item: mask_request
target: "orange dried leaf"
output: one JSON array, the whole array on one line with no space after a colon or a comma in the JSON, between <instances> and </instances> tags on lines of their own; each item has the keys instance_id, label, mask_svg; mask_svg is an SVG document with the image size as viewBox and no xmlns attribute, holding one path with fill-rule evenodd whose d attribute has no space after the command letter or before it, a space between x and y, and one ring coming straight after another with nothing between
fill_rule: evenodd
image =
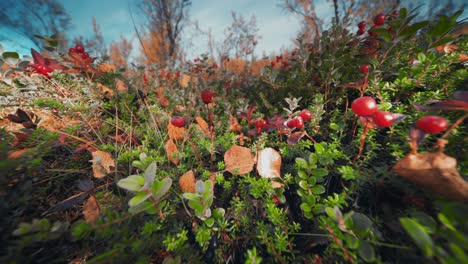
<instances>
[{"instance_id":1,"label":"orange dried leaf","mask_svg":"<svg viewBox=\"0 0 468 264\"><path fill-rule=\"evenodd\" d=\"M454 158L440 152L436 153L411 153L397 163L393 168L394 171L401 176L419 186L450 199L456 200L464 202L468 201L468 183L462 178L457 170L457 162Z\"/></svg>"},{"instance_id":2,"label":"orange dried leaf","mask_svg":"<svg viewBox=\"0 0 468 264\"><path fill-rule=\"evenodd\" d=\"M179 140L183 139L185 135L186 129L185 127L177 127L169 123L167 127L169 138L175 140Z\"/></svg>"},{"instance_id":3,"label":"orange dried leaf","mask_svg":"<svg viewBox=\"0 0 468 264\"><path fill-rule=\"evenodd\" d=\"M115 78L115 86L118 93L128 93L128 89L129 89L126 83L123 81L117 78Z\"/></svg>"},{"instance_id":4,"label":"orange dried leaf","mask_svg":"<svg viewBox=\"0 0 468 264\"><path fill-rule=\"evenodd\" d=\"M27 151L33 149L31 148L25 148L27 149L22 149L14 151L9 152L8 157L8 159L17 159L23 156Z\"/></svg>"},{"instance_id":5,"label":"orange dried leaf","mask_svg":"<svg viewBox=\"0 0 468 264\"><path fill-rule=\"evenodd\" d=\"M101 92L105 94L107 93L112 96L114 95L114 91L108 87L100 83L97 83L97 87L101 90Z\"/></svg>"},{"instance_id":6,"label":"orange dried leaf","mask_svg":"<svg viewBox=\"0 0 468 264\"><path fill-rule=\"evenodd\" d=\"M169 139L165 145L165 148L167 156L170 161L176 165L178 165L179 161L179 159L175 157L179 152L177 147L173 140L171 139Z\"/></svg>"},{"instance_id":7,"label":"orange dried leaf","mask_svg":"<svg viewBox=\"0 0 468 264\"><path fill-rule=\"evenodd\" d=\"M183 192L189 192L194 193L195 191L195 187L196 183L194 174L192 170L189 170L189 171L182 175L179 180L179 184L182 191Z\"/></svg>"},{"instance_id":8,"label":"orange dried leaf","mask_svg":"<svg viewBox=\"0 0 468 264\"><path fill-rule=\"evenodd\" d=\"M257 170L260 176L267 178L280 178L281 176L280 172L281 168L282 157L277 151L272 148L266 148L258 152L257 159Z\"/></svg>"},{"instance_id":9,"label":"orange dried leaf","mask_svg":"<svg viewBox=\"0 0 468 264\"><path fill-rule=\"evenodd\" d=\"M227 171L233 174L239 175L243 175L248 173L252 171L255 162L252 154L249 148L238 146L232 146L224 155L224 160Z\"/></svg>"},{"instance_id":10,"label":"orange dried leaf","mask_svg":"<svg viewBox=\"0 0 468 264\"><path fill-rule=\"evenodd\" d=\"M188 87L188 86L190 82L191 77L189 75L185 74L183 74L180 80L180 86L184 88Z\"/></svg>"},{"instance_id":11,"label":"orange dried leaf","mask_svg":"<svg viewBox=\"0 0 468 264\"><path fill-rule=\"evenodd\" d=\"M100 209L96 199L94 196L90 196L85 204L84 203L83 210L83 214L86 221L86 222L93 223L96 221L100 214Z\"/></svg>"},{"instance_id":12,"label":"orange dried leaf","mask_svg":"<svg viewBox=\"0 0 468 264\"><path fill-rule=\"evenodd\" d=\"M91 152L93 159L89 162L92 162L93 174L95 178L102 178L111 172L112 170L115 166L115 162L112 156L107 152L106 152L98 150L97 151Z\"/></svg>"},{"instance_id":13,"label":"orange dried leaf","mask_svg":"<svg viewBox=\"0 0 468 264\"><path fill-rule=\"evenodd\" d=\"M240 132L242 131L242 127L234 116L230 115L229 117L230 123L230 131L236 132Z\"/></svg>"},{"instance_id":14,"label":"orange dried leaf","mask_svg":"<svg viewBox=\"0 0 468 264\"><path fill-rule=\"evenodd\" d=\"M116 70L116 66L112 64L105 63L101 63L97 66L99 70L99 71L104 72L112 72Z\"/></svg>"},{"instance_id":15,"label":"orange dried leaf","mask_svg":"<svg viewBox=\"0 0 468 264\"><path fill-rule=\"evenodd\" d=\"M209 127L208 123L201 117L195 117L196 123L197 121L198 126L203 132L206 136L210 136Z\"/></svg>"}]
</instances>

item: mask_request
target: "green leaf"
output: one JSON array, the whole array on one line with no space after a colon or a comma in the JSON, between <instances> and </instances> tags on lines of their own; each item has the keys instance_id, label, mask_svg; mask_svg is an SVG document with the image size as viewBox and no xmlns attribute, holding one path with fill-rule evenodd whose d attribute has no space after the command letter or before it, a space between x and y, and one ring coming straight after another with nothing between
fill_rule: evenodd
<instances>
[{"instance_id":1,"label":"green leaf","mask_svg":"<svg viewBox=\"0 0 468 264\"><path fill-rule=\"evenodd\" d=\"M334 208L328 207L325 208L325 213L331 218L336 221L337 219L335 213Z\"/></svg>"},{"instance_id":2,"label":"green leaf","mask_svg":"<svg viewBox=\"0 0 468 264\"><path fill-rule=\"evenodd\" d=\"M316 197L315 196L311 194L312 195L307 195L306 198L306 202L310 205L315 205L316 201Z\"/></svg>"},{"instance_id":3,"label":"green leaf","mask_svg":"<svg viewBox=\"0 0 468 264\"><path fill-rule=\"evenodd\" d=\"M190 207L194 210L196 215L201 215L199 214L203 213L203 209L204 209L201 203L196 201L190 200L188 204L189 204Z\"/></svg>"},{"instance_id":4,"label":"green leaf","mask_svg":"<svg viewBox=\"0 0 468 264\"><path fill-rule=\"evenodd\" d=\"M310 177L308 180L309 185L313 186L317 183L317 179L314 177Z\"/></svg>"},{"instance_id":5,"label":"green leaf","mask_svg":"<svg viewBox=\"0 0 468 264\"><path fill-rule=\"evenodd\" d=\"M305 212L309 212L311 211L311 207L306 203L302 203L300 206L301 209Z\"/></svg>"},{"instance_id":6,"label":"green leaf","mask_svg":"<svg viewBox=\"0 0 468 264\"><path fill-rule=\"evenodd\" d=\"M172 179L171 179L167 177L157 183L158 187L159 188L153 188L152 191L153 195L156 200L158 200L168 192L172 184Z\"/></svg>"},{"instance_id":7,"label":"green leaf","mask_svg":"<svg viewBox=\"0 0 468 264\"><path fill-rule=\"evenodd\" d=\"M359 256L367 262L371 262L375 261L375 252L373 247L366 241L362 241L361 239L360 244L358 250Z\"/></svg>"},{"instance_id":8,"label":"green leaf","mask_svg":"<svg viewBox=\"0 0 468 264\"><path fill-rule=\"evenodd\" d=\"M439 20L435 26L429 31L429 35L433 37L439 37L443 35L449 31L453 25L453 24L448 18L448 17L441 15L443 16L439 16Z\"/></svg>"},{"instance_id":9,"label":"green leaf","mask_svg":"<svg viewBox=\"0 0 468 264\"><path fill-rule=\"evenodd\" d=\"M208 218L204 220L205 224L209 227L211 228L214 224L215 220L212 218Z\"/></svg>"},{"instance_id":10,"label":"green leaf","mask_svg":"<svg viewBox=\"0 0 468 264\"><path fill-rule=\"evenodd\" d=\"M447 37L444 37L432 43L429 47L430 48L435 48L439 46L444 45L454 40L454 38L449 36L445 36Z\"/></svg>"},{"instance_id":11,"label":"green leaf","mask_svg":"<svg viewBox=\"0 0 468 264\"><path fill-rule=\"evenodd\" d=\"M319 168L312 170L312 173L311 174L316 177L321 178L322 178L328 175L328 170L324 168Z\"/></svg>"},{"instance_id":12,"label":"green leaf","mask_svg":"<svg viewBox=\"0 0 468 264\"><path fill-rule=\"evenodd\" d=\"M387 42L391 40L393 36L392 35L392 34L388 29L384 28L373 28L368 31L376 33L377 35L381 37Z\"/></svg>"},{"instance_id":13,"label":"green leaf","mask_svg":"<svg viewBox=\"0 0 468 264\"><path fill-rule=\"evenodd\" d=\"M305 180L301 180L300 182L299 180L299 184L300 188L302 188L304 190L308 190L308 184Z\"/></svg>"},{"instance_id":14,"label":"green leaf","mask_svg":"<svg viewBox=\"0 0 468 264\"><path fill-rule=\"evenodd\" d=\"M214 209L213 213L213 217L216 219L222 219L224 217L225 213L225 209L223 208L218 208Z\"/></svg>"},{"instance_id":15,"label":"green leaf","mask_svg":"<svg viewBox=\"0 0 468 264\"><path fill-rule=\"evenodd\" d=\"M399 12L399 15L402 20L406 18L407 14L407 9L405 8L401 8Z\"/></svg>"},{"instance_id":16,"label":"green leaf","mask_svg":"<svg viewBox=\"0 0 468 264\"><path fill-rule=\"evenodd\" d=\"M295 160L297 167L303 169L307 169L308 167L308 165L306 160L302 158L296 158Z\"/></svg>"},{"instance_id":17,"label":"green leaf","mask_svg":"<svg viewBox=\"0 0 468 264\"><path fill-rule=\"evenodd\" d=\"M326 192L324 191L326 191L324 186L321 185L317 185L311 188L312 193L317 194L322 194Z\"/></svg>"},{"instance_id":18,"label":"green leaf","mask_svg":"<svg viewBox=\"0 0 468 264\"><path fill-rule=\"evenodd\" d=\"M12 65L16 65L19 61L19 54L16 52L4 52L2 55L3 60L8 64Z\"/></svg>"},{"instance_id":19,"label":"green leaf","mask_svg":"<svg viewBox=\"0 0 468 264\"><path fill-rule=\"evenodd\" d=\"M454 227L449 219L442 213L438 213L438 215L437 215L439 220L444 226L453 231L456 231L455 227Z\"/></svg>"},{"instance_id":20,"label":"green leaf","mask_svg":"<svg viewBox=\"0 0 468 264\"><path fill-rule=\"evenodd\" d=\"M120 188L126 189L126 190L135 192L140 190L144 184L144 179L142 176L138 175L132 175L128 177L120 180L117 184Z\"/></svg>"},{"instance_id":21,"label":"green leaf","mask_svg":"<svg viewBox=\"0 0 468 264\"><path fill-rule=\"evenodd\" d=\"M361 213L358 213L354 212L351 216L351 217L353 221L353 227L352 229L357 231L358 232L362 233L369 229L371 229L373 224L371 220L365 215Z\"/></svg>"},{"instance_id":22,"label":"green leaf","mask_svg":"<svg viewBox=\"0 0 468 264\"><path fill-rule=\"evenodd\" d=\"M186 199L193 201L199 201L200 199L199 195L198 195L194 193L183 193L183 197Z\"/></svg>"},{"instance_id":23,"label":"green leaf","mask_svg":"<svg viewBox=\"0 0 468 264\"><path fill-rule=\"evenodd\" d=\"M429 235L426 232L425 228L418 223L418 222L411 218L400 218L400 221L404 229L406 230L417 245L424 253L425 255L429 257L433 255L433 242Z\"/></svg>"},{"instance_id":24,"label":"green leaf","mask_svg":"<svg viewBox=\"0 0 468 264\"><path fill-rule=\"evenodd\" d=\"M308 178L307 173L303 170L298 170L297 172L299 177L302 179L306 179Z\"/></svg>"},{"instance_id":25,"label":"green leaf","mask_svg":"<svg viewBox=\"0 0 468 264\"><path fill-rule=\"evenodd\" d=\"M136 206L142 203L147 200L150 196L150 194L146 192L139 192L131 199L130 200L128 203L129 206L132 207Z\"/></svg>"},{"instance_id":26,"label":"green leaf","mask_svg":"<svg viewBox=\"0 0 468 264\"><path fill-rule=\"evenodd\" d=\"M403 30L399 35L399 37L411 37L415 35L417 31L428 25L430 23L427 21L422 21L414 24Z\"/></svg>"},{"instance_id":27,"label":"green leaf","mask_svg":"<svg viewBox=\"0 0 468 264\"><path fill-rule=\"evenodd\" d=\"M156 162L152 162L146 169L144 173L144 182L149 186L151 186L152 185L155 178L156 174L157 167Z\"/></svg>"},{"instance_id":28,"label":"green leaf","mask_svg":"<svg viewBox=\"0 0 468 264\"><path fill-rule=\"evenodd\" d=\"M323 154L325 150L324 146L320 143L316 144L314 144L315 152L318 154Z\"/></svg>"}]
</instances>

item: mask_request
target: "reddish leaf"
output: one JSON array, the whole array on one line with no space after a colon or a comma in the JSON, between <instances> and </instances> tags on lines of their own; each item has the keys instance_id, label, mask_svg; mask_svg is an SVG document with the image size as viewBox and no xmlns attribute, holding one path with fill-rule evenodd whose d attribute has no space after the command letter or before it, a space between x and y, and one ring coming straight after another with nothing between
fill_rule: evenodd
<instances>
[{"instance_id":1,"label":"reddish leaf","mask_svg":"<svg viewBox=\"0 0 468 264\"><path fill-rule=\"evenodd\" d=\"M459 110L468 111L468 103L462 101L450 100L445 100L447 101L442 101L434 103L430 105L424 106L425 105L414 104L415 108L420 111L444 110Z\"/></svg>"},{"instance_id":2,"label":"reddish leaf","mask_svg":"<svg viewBox=\"0 0 468 264\"><path fill-rule=\"evenodd\" d=\"M303 131L301 131L293 133L288 137L287 142L290 145L294 145L298 144L298 142L307 134Z\"/></svg>"}]
</instances>

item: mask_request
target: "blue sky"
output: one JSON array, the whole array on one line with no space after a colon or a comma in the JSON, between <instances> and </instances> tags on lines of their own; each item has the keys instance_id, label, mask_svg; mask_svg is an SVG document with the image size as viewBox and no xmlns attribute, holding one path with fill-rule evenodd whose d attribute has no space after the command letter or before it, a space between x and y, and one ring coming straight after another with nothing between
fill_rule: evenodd
<instances>
[{"instance_id":1,"label":"blue sky","mask_svg":"<svg viewBox=\"0 0 468 264\"><path fill-rule=\"evenodd\" d=\"M278 6L281 0L193 0L189 12L191 21L198 21L199 26L206 31L211 30L216 41L222 41L224 37L224 29L232 23L231 12L235 11L247 18L255 14L260 37L255 53L260 56L264 53L268 54L277 52L282 48L290 46L300 26L298 18L288 13ZM135 34L128 7L130 2L137 25L142 19L137 8L133 4L137 1L127 0L60 0L72 17L73 26L68 35L69 39L75 36L89 36L92 32L92 17L94 16L102 31L104 38L107 43L117 40L123 35L132 41L135 51L139 51L139 45ZM15 42L5 41L0 42L6 50L17 51L21 53L29 53L29 49L34 44L20 36L12 36L13 32L2 29L0 33L8 35ZM195 57L202 53L207 52L207 37L191 34L185 36L193 38L191 43L184 39L185 47L189 58Z\"/></svg>"},{"instance_id":2,"label":"blue sky","mask_svg":"<svg viewBox=\"0 0 468 264\"><path fill-rule=\"evenodd\" d=\"M224 31L232 22L231 12L234 11L248 19L252 14L256 17L259 33L261 37L256 48L256 55L259 56L277 53L283 48L290 47L300 27L298 16L291 15L278 6L281 0L193 0L189 11L191 21L198 21L199 26L206 31L210 29L216 41L221 42L224 38ZM115 40L119 40L121 35L132 41L134 49L134 56L139 50L139 44L135 34L128 5L132 5L132 10L137 24L141 23L143 18L135 6L136 0L59 0L70 14L72 18L73 28L67 33L70 40L77 36L89 37L92 33L92 17L95 17L100 27L106 42L110 43ZM13 31L0 27L0 43L7 51L17 51L23 54L29 54L29 49L35 46L24 37L16 35ZM183 43L189 59L197 56L207 51L207 38L201 35L194 35L189 29L184 36ZM316 0L315 5L320 17L332 17L332 1L322 0ZM7 36L11 41L2 40L2 35ZM187 39L192 39L191 43ZM423 2L425 0L417 0Z\"/></svg>"}]
</instances>

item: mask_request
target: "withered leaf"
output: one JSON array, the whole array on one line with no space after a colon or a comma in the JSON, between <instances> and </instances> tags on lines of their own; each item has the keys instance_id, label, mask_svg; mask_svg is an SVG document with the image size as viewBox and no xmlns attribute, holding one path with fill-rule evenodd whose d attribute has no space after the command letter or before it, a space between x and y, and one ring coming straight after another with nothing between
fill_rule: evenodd
<instances>
[{"instance_id":1,"label":"withered leaf","mask_svg":"<svg viewBox=\"0 0 468 264\"><path fill-rule=\"evenodd\" d=\"M176 157L179 152L178 149L176 145L172 139L169 139L165 145L166 154L168 158L173 164L178 165L179 161L180 160Z\"/></svg>"},{"instance_id":2,"label":"withered leaf","mask_svg":"<svg viewBox=\"0 0 468 264\"><path fill-rule=\"evenodd\" d=\"M186 128L184 127L177 127L169 123L167 127L169 138L175 140L182 140L185 136Z\"/></svg>"},{"instance_id":3,"label":"withered leaf","mask_svg":"<svg viewBox=\"0 0 468 264\"><path fill-rule=\"evenodd\" d=\"M127 93L129 89L126 83L123 81L117 78L115 78L115 86L118 93Z\"/></svg>"},{"instance_id":4,"label":"withered leaf","mask_svg":"<svg viewBox=\"0 0 468 264\"><path fill-rule=\"evenodd\" d=\"M209 127L208 123L201 117L195 117L195 119L199 128L202 130L205 135L209 137L210 136Z\"/></svg>"},{"instance_id":5,"label":"withered leaf","mask_svg":"<svg viewBox=\"0 0 468 264\"><path fill-rule=\"evenodd\" d=\"M189 192L194 193L195 191L195 187L196 183L194 174L192 170L189 170L189 171L182 175L179 180L179 184L182 191L183 192Z\"/></svg>"},{"instance_id":6,"label":"withered leaf","mask_svg":"<svg viewBox=\"0 0 468 264\"><path fill-rule=\"evenodd\" d=\"M106 93L112 96L114 95L114 91L108 87L100 83L96 83L97 87L100 89L102 93L106 94Z\"/></svg>"},{"instance_id":7,"label":"withered leaf","mask_svg":"<svg viewBox=\"0 0 468 264\"><path fill-rule=\"evenodd\" d=\"M107 152L106 152L98 150L97 151L91 152L93 159L89 162L92 162L93 174L95 178L102 178L111 172L112 170L115 166L115 162L112 156Z\"/></svg>"},{"instance_id":8,"label":"withered leaf","mask_svg":"<svg viewBox=\"0 0 468 264\"><path fill-rule=\"evenodd\" d=\"M231 115L229 116L230 124L230 131L236 132L240 132L242 131L242 127L237 120L233 115Z\"/></svg>"},{"instance_id":9,"label":"withered leaf","mask_svg":"<svg viewBox=\"0 0 468 264\"><path fill-rule=\"evenodd\" d=\"M393 168L396 173L408 180L421 187L429 190L442 196L447 198L464 202L468 202L468 183L462 178L457 170L457 161L452 157L446 155L440 152L435 153L411 153L397 163Z\"/></svg>"},{"instance_id":10,"label":"withered leaf","mask_svg":"<svg viewBox=\"0 0 468 264\"><path fill-rule=\"evenodd\" d=\"M303 131L299 131L301 132L297 132L293 133L288 137L287 142L290 145L294 145L298 144L300 140L304 137L306 133Z\"/></svg>"},{"instance_id":11,"label":"withered leaf","mask_svg":"<svg viewBox=\"0 0 468 264\"><path fill-rule=\"evenodd\" d=\"M252 171L255 161L252 153L249 148L238 146L235 145L225 152L224 156L224 160L227 171L233 174L238 175L243 175L248 173Z\"/></svg>"},{"instance_id":12,"label":"withered leaf","mask_svg":"<svg viewBox=\"0 0 468 264\"><path fill-rule=\"evenodd\" d=\"M280 173L282 158L280 154L276 150L272 148L266 148L258 152L257 157L257 170L260 176L267 178L280 178Z\"/></svg>"},{"instance_id":13,"label":"withered leaf","mask_svg":"<svg viewBox=\"0 0 468 264\"><path fill-rule=\"evenodd\" d=\"M87 222L94 223L98 218L100 214L100 209L97 201L95 197L94 196L90 196L85 204L84 203L83 210L83 214L86 221Z\"/></svg>"}]
</instances>

